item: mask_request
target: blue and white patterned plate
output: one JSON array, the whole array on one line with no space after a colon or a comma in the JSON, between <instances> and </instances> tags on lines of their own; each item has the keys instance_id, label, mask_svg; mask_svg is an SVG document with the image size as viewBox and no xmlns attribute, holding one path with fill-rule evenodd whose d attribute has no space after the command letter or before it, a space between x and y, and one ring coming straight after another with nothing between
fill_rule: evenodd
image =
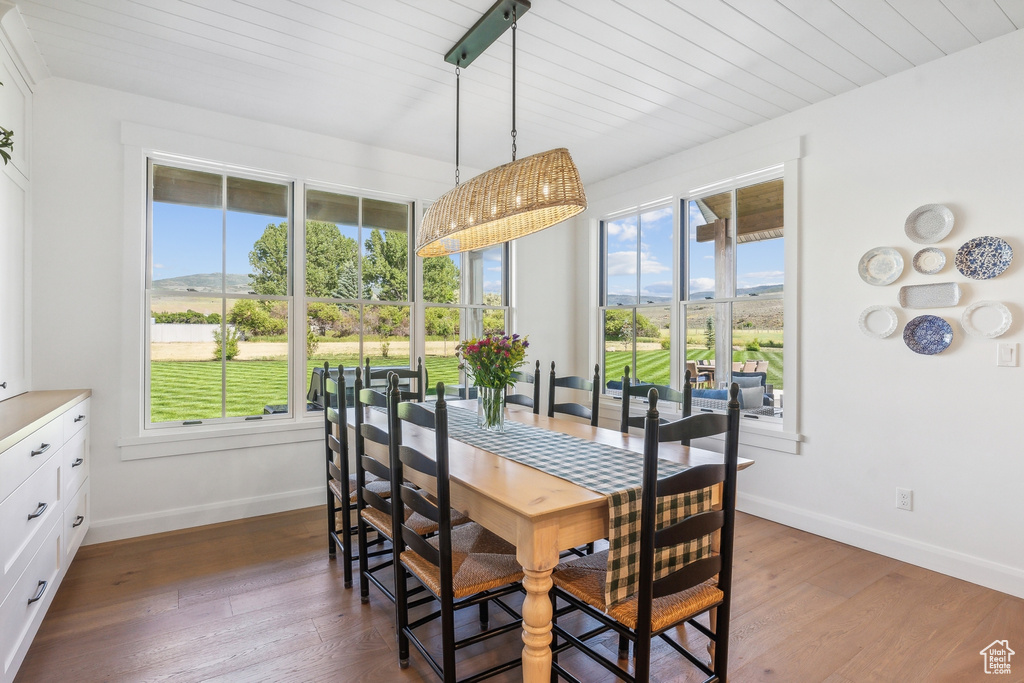
<instances>
[{"instance_id":1,"label":"blue and white patterned plate","mask_svg":"<svg viewBox=\"0 0 1024 683\"><path fill-rule=\"evenodd\" d=\"M990 236L982 236L970 240L961 246L956 253L954 263L959 272L967 277L980 280L993 278L1001 274L1009 267L1013 257L1013 251L1009 244L1001 238Z\"/></svg>"},{"instance_id":2,"label":"blue and white patterned plate","mask_svg":"<svg viewBox=\"0 0 1024 683\"><path fill-rule=\"evenodd\" d=\"M940 317L932 315L923 315L914 318L904 327L903 337L905 344L914 352L925 355L933 355L942 352L951 344L953 337L953 331L951 326L947 321Z\"/></svg>"}]
</instances>

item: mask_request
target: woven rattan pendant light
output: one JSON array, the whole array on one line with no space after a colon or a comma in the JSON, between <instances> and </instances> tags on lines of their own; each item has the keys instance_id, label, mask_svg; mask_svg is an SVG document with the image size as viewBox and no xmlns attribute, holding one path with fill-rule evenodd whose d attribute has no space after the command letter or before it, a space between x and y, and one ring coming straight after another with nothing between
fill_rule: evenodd
<instances>
[{"instance_id":1,"label":"woven rattan pendant light","mask_svg":"<svg viewBox=\"0 0 1024 683\"><path fill-rule=\"evenodd\" d=\"M512 162L492 169L464 183L458 183L458 132L456 143L456 186L436 201L425 215L417 240L417 254L422 257L438 256L482 248L521 237L554 225L580 213L588 206L578 171L567 149L559 148L516 160L515 97L516 18L531 6L526 0L499 0L455 46L445 58L459 67L466 66L505 30L510 18L512 31Z\"/></svg>"}]
</instances>

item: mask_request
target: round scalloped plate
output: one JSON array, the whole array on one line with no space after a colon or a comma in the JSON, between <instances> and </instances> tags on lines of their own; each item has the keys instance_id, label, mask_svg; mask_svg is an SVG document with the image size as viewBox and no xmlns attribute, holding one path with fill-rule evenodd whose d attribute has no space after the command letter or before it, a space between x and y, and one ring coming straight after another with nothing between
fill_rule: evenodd
<instances>
[{"instance_id":1,"label":"round scalloped plate","mask_svg":"<svg viewBox=\"0 0 1024 683\"><path fill-rule=\"evenodd\" d=\"M880 305L867 307L860 315L858 325L862 332L869 337L880 339L887 338L895 332L898 322L897 314L892 307Z\"/></svg>"},{"instance_id":2,"label":"round scalloped plate","mask_svg":"<svg viewBox=\"0 0 1024 683\"><path fill-rule=\"evenodd\" d=\"M933 247L926 247L917 252L912 259L912 266L918 272L924 274L935 274L940 272L946 265L946 257L944 252L940 249Z\"/></svg>"},{"instance_id":3,"label":"round scalloped plate","mask_svg":"<svg viewBox=\"0 0 1024 683\"><path fill-rule=\"evenodd\" d=\"M1000 302L992 301L979 301L968 306L964 311L961 318L961 325L966 333L985 338L993 338L1001 336L1009 329L1012 323L1012 316L1008 308Z\"/></svg>"}]
</instances>

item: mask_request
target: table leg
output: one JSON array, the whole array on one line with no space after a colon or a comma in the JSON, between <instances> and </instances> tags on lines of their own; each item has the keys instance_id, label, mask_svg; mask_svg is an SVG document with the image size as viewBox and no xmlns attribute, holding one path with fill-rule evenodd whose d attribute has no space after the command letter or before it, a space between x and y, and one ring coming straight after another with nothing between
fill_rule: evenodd
<instances>
[{"instance_id":1,"label":"table leg","mask_svg":"<svg viewBox=\"0 0 1024 683\"><path fill-rule=\"evenodd\" d=\"M552 658L550 647L552 639L552 609L549 592L553 584L551 574L558 561L558 529L552 522L537 524L525 523L520 525L517 535L517 558L524 570L523 584L527 593L522 606L523 628L522 674L524 683L549 683Z\"/></svg>"},{"instance_id":2,"label":"table leg","mask_svg":"<svg viewBox=\"0 0 1024 683\"><path fill-rule=\"evenodd\" d=\"M530 683L550 680L552 656L550 646L552 639L552 608L548 592L552 586L551 569L536 571L524 568L525 577L523 583L527 593L522 607L523 621L523 636L524 646L522 654L523 679L524 683Z\"/></svg>"}]
</instances>

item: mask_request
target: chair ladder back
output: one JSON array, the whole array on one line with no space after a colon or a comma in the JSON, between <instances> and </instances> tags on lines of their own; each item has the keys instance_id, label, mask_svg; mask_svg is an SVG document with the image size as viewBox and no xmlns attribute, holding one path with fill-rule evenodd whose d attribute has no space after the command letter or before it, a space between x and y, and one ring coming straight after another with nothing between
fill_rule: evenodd
<instances>
[{"instance_id":1,"label":"chair ladder back","mask_svg":"<svg viewBox=\"0 0 1024 683\"><path fill-rule=\"evenodd\" d=\"M555 362L552 360L549 382L548 417L553 417L555 412L571 415L589 420L592 426L597 426L599 417L600 379L600 364L595 364L593 377L589 380L576 376L557 377L555 371ZM568 388L580 391L591 391L591 397L590 406L570 402L566 403L555 403L555 397L556 387Z\"/></svg>"},{"instance_id":2,"label":"chair ladder back","mask_svg":"<svg viewBox=\"0 0 1024 683\"><path fill-rule=\"evenodd\" d=\"M526 406L532 408L534 414L539 414L540 402L540 361L536 360L534 372L532 375L528 373L516 371L511 376L514 382L528 383L533 385L532 392L532 396L517 393L507 394L504 402L513 404Z\"/></svg>"},{"instance_id":3,"label":"chair ladder back","mask_svg":"<svg viewBox=\"0 0 1024 683\"><path fill-rule=\"evenodd\" d=\"M358 491L357 504L357 514L362 514L362 510L368 506L390 515L392 511L392 505L388 499L367 488L366 474L369 473L385 481L391 482L391 473L388 466L366 453L365 444L367 440L386 447L389 445L389 434L377 425L363 423L365 405L377 405L384 397L377 391L363 388L361 368L357 366L355 372L355 380L353 385L356 468L356 483Z\"/></svg>"},{"instance_id":4,"label":"chair ladder back","mask_svg":"<svg viewBox=\"0 0 1024 683\"><path fill-rule=\"evenodd\" d=\"M672 525L660 528L656 531L654 544L656 549L678 545L702 538L719 530L724 525L724 513L720 510L713 510L690 516Z\"/></svg>"},{"instance_id":5,"label":"chair ladder back","mask_svg":"<svg viewBox=\"0 0 1024 683\"><path fill-rule=\"evenodd\" d=\"M365 373L367 387L372 386L372 380L388 379L392 373L402 379L410 379L415 381L415 389L400 390L400 401L415 400L422 403L425 399L427 382L427 372L423 364L422 357L417 357L417 368L382 368L375 370L371 369L369 358L365 359Z\"/></svg>"},{"instance_id":6,"label":"chair ladder back","mask_svg":"<svg viewBox=\"0 0 1024 683\"><path fill-rule=\"evenodd\" d=\"M452 581L450 489L448 459L447 405L444 384L438 381L436 389L437 400L432 412L414 404L398 403L398 376L392 376L388 395L394 403L391 422L393 426L392 459L395 479L403 482L400 491L396 491L396 520L401 529L396 531L396 539L400 539L399 552L407 546L440 569L442 594L452 593ZM433 459L420 451L402 444L402 433L405 421L434 431L435 453ZM405 505L438 524L438 547L429 544L405 524ZM430 501L423 490L414 490L404 485L406 467L435 478L435 501ZM428 415L430 419L428 424L421 424Z\"/></svg>"},{"instance_id":7,"label":"chair ladder back","mask_svg":"<svg viewBox=\"0 0 1024 683\"><path fill-rule=\"evenodd\" d=\"M662 426L659 421L657 389L650 390L644 437L644 468L641 499L637 616L636 633L637 661L646 663L637 669L638 679L647 675L650 655L652 604L654 599L682 591L718 575L718 586L724 597L717 609L714 670L718 680L726 680L731 589L739 422L738 385L732 384L727 416L699 414ZM656 527L658 499L663 491L657 479L659 442L705 433L712 427L720 429L716 433L725 433L724 474L721 515L703 513L688 518L662 531L660 541L664 542L671 538L696 538L707 534L694 535L701 531L716 532L720 521L720 553L690 563L655 581L655 552L659 545L659 531ZM722 473L720 467L698 468L682 473L698 470L688 478L677 475L667 479L664 490L702 488L717 481ZM662 430L667 427L668 435L663 437Z\"/></svg>"},{"instance_id":8,"label":"chair ladder back","mask_svg":"<svg viewBox=\"0 0 1024 683\"><path fill-rule=\"evenodd\" d=\"M687 445L690 440L726 433L728 429L728 415L708 413L699 413L679 420L661 425L659 432L659 442L674 441L684 441Z\"/></svg>"},{"instance_id":9,"label":"chair ladder back","mask_svg":"<svg viewBox=\"0 0 1024 683\"><path fill-rule=\"evenodd\" d=\"M723 564L721 554L714 554L686 564L681 568L659 579L653 580L652 591L652 599L657 599L692 588L720 574Z\"/></svg>"},{"instance_id":10,"label":"chair ladder back","mask_svg":"<svg viewBox=\"0 0 1024 683\"><path fill-rule=\"evenodd\" d=\"M350 504L352 493L348 474L349 468L349 458L346 416L346 393L343 367L338 365L338 381L330 378L329 363L325 362L323 388L327 497L328 535L328 554L335 557L337 549L341 546L344 569L344 583L347 588L352 583L351 564L352 557L350 532L352 525L351 508ZM341 513L342 528L339 534L337 514ZM338 496L332 484L336 484Z\"/></svg>"}]
</instances>

